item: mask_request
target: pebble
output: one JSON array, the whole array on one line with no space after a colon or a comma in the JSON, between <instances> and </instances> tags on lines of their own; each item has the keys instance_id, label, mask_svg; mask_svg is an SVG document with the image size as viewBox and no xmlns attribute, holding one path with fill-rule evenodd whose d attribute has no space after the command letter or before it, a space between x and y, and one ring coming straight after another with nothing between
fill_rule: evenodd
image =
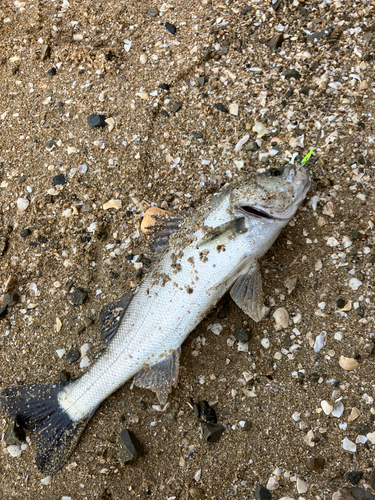
<instances>
[{"instance_id":1,"label":"pebble","mask_svg":"<svg viewBox=\"0 0 375 500\"><path fill-rule=\"evenodd\" d=\"M43 61L46 59L50 57L51 51L51 47L47 44L42 44L41 47L41 61Z\"/></svg>"},{"instance_id":2,"label":"pebble","mask_svg":"<svg viewBox=\"0 0 375 500\"><path fill-rule=\"evenodd\" d=\"M50 139L45 142L45 147L49 150L55 145L55 141L54 139Z\"/></svg>"},{"instance_id":3,"label":"pebble","mask_svg":"<svg viewBox=\"0 0 375 500\"><path fill-rule=\"evenodd\" d=\"M168 22L166 22L165 25L166 28L168 32L170 32L173 36L176 32L176 27Z\"/></svg>"},{"instance_id":4,"label":"pebble","mask_svg":"<svg viewBox=\"0 0 375 500\"><path fill-rule=\"evenodd\" d=\"M266 135L270 134L269 133L268 129L264 126L264 124L260 122L256 122L252 128L252 131L257 133L257 138L259 139Z\"/></svg>"},{"instance_id":5,"label":"pebble","mask_svg":"<svg viewBox=\"0 0 375 500\"><path fill-rule=\"evenodd\" d=\"M4 440L7 445L18 445L25 441L26 437L26 435L24 431L17 423L16 419L13 419L7 426L4 435Z\"/></svg>"},{"instance_id":6,"label":"pebble","mask_svg":"<svg viewBox=\"0 0 375 500\"><path fill-rule=\"evenodd\" d=\"M61 185L65 185L67 184L67 180L64 174L62 173L52 178L52 185L54 186Z\"/></svg>"},{"instance_id":7,"label":"pebble","mask_svg":"<svg viewBox=\"0 0 375 500\"><path fill-rule=\"evenodd\" d=\"M0 309L0 319L4 318L5 317L7 313L7 308L8 310L7 306L1 306Z\"/></svg>"},{"instance_id":8,"label":"pebble","mask_svg":"<svg viewBox=\"0 0 375 500\"><path fill-rule=\"evenodd\" d=\"M3 306L12 307L17 304L20 300L20 296L16 293L9 292L4 296L3 301Z\"/></svg>"},{"instance_id":9,"label":"pebble","mask_svg":"<svg viewBox=\"0 0 375 500\"><path fill-rule=\"evenodd\" d=\"M214 108L219 110L220 111L224 113L228 113L228 109L222 104L220 103L218 103L214 105Z\"/></svg>"},{"instance_id":10,"label":"pebble","mask_svg":"<svg viewBox=\"0 0 375 500\"><path fill-rule=\"evenodd\" d=\"M144 449L142 444L138 440L132 431L127 429L123 429L120 434L120 444L122 448L120 451L120 460L124 463L136 459L144 454Z\"/></svg>"},{"instance_id":11,"label":"pebble","mask_svg":"<svg viewBox=\"0 0 375 500\"><path fill-rule=\"evenodd\" d=\"M146 54L142 53L144 54L141 54L140 59L140 63L142 64L146 64L147 60L147 58Z\"/></svg>"},{"instance_id":12,"label":"pebble","mask_svg":"<svg viewBox=\"0 0 375 500\"><path fill-rule=\"evenodd\" d=\"M247 431L251 430L252 426L252 423L248 420L244 420L246 421L240 421L239 424L241 428L241 430L246 431Z\"/></svg>"},{"instance_id":13,"label":"pebble","mask_svg":"<svg viewBox=\"0 0 375 500\"><path fill-rule=\"evenodd\" d=\"M338 309L342 309L344 308L346 303L344 299L343 298L339 298L336 303L336 305Z\"/></svg>"},{"instance_id":14,"label":"pebble","mask_svg":"<svg viewBox=\"0 0 375 500\"><path fill-rule=\"evenodd\" d=\"M330 404L326 401L324 400L322 401L321 402L321 407L326 415L330 415L332 413L334 406Z\"/></svg>"},{"instance_id":15,"label":"pebble","mask_svg":"<svg viewBox=\"0 0 375 500\"><path fill-rule=\"evenodd\" d=\"M68 372L69 371L63 370L58 373L58 378L60 382L66 382L70 380L70 373Z\"/></svg>"},{"instance_id":16,"label":"pebble","mask_svg":"<svg viewBox=\"0 0 375 500\"><path fill-rule=\"evenodd\" d=\"M31 231L29 229L25 228L20 231L20 235L23 239L24 238L30 235L31 233Z\"/></svg>"},{"instance_id":17,"label":"pebble","mask_svg":"<svg viewBox=\"0 0 375 500\"><path fill-rule=\"evenodd\" d=\"M320 456L316 457L313 457L307 460L306 465L309 469L317 471L321 471L324 469L325 463L325 458Z\"/></svg>"},{"instance_id":18,"label":"pebble","mask_svg":"<svg viewBox=\"0 0 375 500\"><path fill-rule=\"evenodd\" d=\"M300 478L298 476L296 483L296 488L298 493L301 494L306 493L308 489L308 487L307 483Z\"/></svg>"},{"instance_id":19,"label":"pebble","mask_svg":"<svg viewBox=\"0 0 375 500\"><path fill-rule=\"evenodd\" d=\"M147 10L147 15L152 16L150 17L155 17L159 14L159 10L157 8L153 7Z\"/></svg>"},{"instance_id":20,"label":"pebble","mask_svg":"<svg viewBox=\"0 0 375 500\"><path fill-rule=\"evenodd\" d=\"M121 209L122 207L122 200L112 199L107 202L103 204L103 209L106 210L113 208L117 210Z\"/></svg>"},{"instance_id":21,"label":"pebble","mask_svg":"<svg viewBox=\"0 0 375 500\"><path fill-rule=\"evenodd\" d=\"M47 72L50 76L55 76L57 72L56 68L52 67L54 68L50 68Z\"/></svg>"},{"instance_id":22,"label":"pebble","mask_svg":"<svg viewBox=\"0 0 375 500\"><path fill-rule=\"evenodd\" d=\"M43 478L39 481L44 485L50 485L52 480L51 476L47 476Z\"/></svg>"},{"instance_id":23,"label":"pebble","mask_svg":"<svg viewBox=\"0 0 375 500\"><path fill-rule=\"evenodd\" d=\"M320 31L312 33L313 34L308 35L308 40L312 40L316 41L321 39L330 35L333 30L333 28L331 27Z\"/></svg>"},{"instance_id":24,"label":"pebble","mask_svg":"<svg viewBox=\"0 0 375 500\"><path fill-rule=\"evenodd\" d=\"M206 82L205 77L206 76L203 76L199 77L197 81L198 81L198 84L202 87L204 86Z\"/></svg>"},{"instance_id":25,"label":"pebble","mask_svg":"<svg viewBox=\"0 0 375 500\"><path fill-rule=\"evenodd\" d=\"M168 84L164 83L160 84L159 87L160 89L168 91L170 88Z\"/></svg>"},{"instance_id":26,"label":"pebble","mask_svg":"<svg viewBox=\"0 0 375 500\"><path fill-rule=\"evenodd\" d=\"M296 79L300 79L301 77L301 75L297 70L293 69L289 69L285 71L281 74L285 77L285 79L295 78Z\"/></svg>"},{"instance_id":27,"label":"pebble","mask_svg":"<svg viewBox=\"0 0 375 500\"><path fill-rule=\"evenodd\" d=\"M68 352L66 356L66 360L71 364L77 361L81 356L80 357L80 352L76 349Z\"/></svg>"},{"instance_id":28,"label":"pebble","mask_svg":"<svg viewBox=\"0 0 375 500\"><path fill-rule=\"evenodd\" d=\"M252 141L246 145L245 148L247 151L256 152L258 149L259 151L259 146L256 141Z\"/></svg>"},{"instance_id":29,"label":"pebble","mask_svg":"<svg viewBox=\"0 0 375 500\"><path fill-rule=\"evenodd\" d=\"M19 214L25 211L28 207L30 202L29 201L29 200L23 198L19 198L18 200L17 198L17 213Z\"/></svg>"},{"instance_id":30,"label":"pebble","mask_svg":"<svg viewBox=\"0 0 375 500\"><path fill-rule=\"evenodd\" d=\"M360 480L363 476L363 472L361 471L353 471L345 473L345 477L346 481L347 481L354 486L358 485L358 484Z\"/></svg>"},{"instance_id":31,"label":"pebble","mask_svg":"<svg viewBox=\"0 0 375 500\"><path fill-rule=\"evenodd\" d=\"M246 330L242 329L236 329L234 332L234 336L237 341L242 342L248 342L249 338L249 334Z\"/></svg>"},{"instance_id":32,"label":"pebble","mask_svg":"<svg viewBox=\"0 0 375 500\"><path fill-rule=\"evenodd\" d=\"M188 133L193 137L197 139L203 138L203 134L201 132L197 132L193 131Z\"/></svg>"},{"instance_id":33,"label":"pebble","mask_svg":"<svg viewBox=\"0 0 375 500\"><path fill-rule=\"evenodd\" d=\"M356 444L351 441L347 438L344 438L342 442L342 446L344 450L349 451L355 453L357 450Z\"/></svg>"},{"instance_id":34,"label":"pebble","mask_svg":"<svg viewBox=\"0 0 375 500\"><path fill-rule=\"evenodd\" d=\"M19 456L21 453L21 449L19 445L11 445L7 447L8 454L15 458Z\"/></svg>"},{"instance_id":35,"label":"pebble","mask_svg":"<svg viewBox=\"0 0 375 500\"><path fill-rule=\"evenodd\" d=\"M178 102L171 104L171 111L175 113L179 111L182 107L182 103Z\"/></svg>"},{"instance_id":36,"label":"pebble","mask_svg":"<svg viewBox=\"0 0 375 500\"><path fill-rule=\"evenodd\" d=\"M275 476L271 476L268 481L266 486L267 490L272 491L273 491L279 488L280 485L278 480Z\"/></svg>"},{"instance_id":37,"label":"pebble","mask_svg":"<svg viewBox=\"0 0 375 500\"><path fill-rule=\"evenodd\" d=\"M373 490L375 490L375 469L374 469L371 475L370 480L370 484Z\"/></svg>"},{"instance_id":38,"label":"pebble","mask_svg":"<svg viewBox=\"0 0 375 500\"><path fill-rule=\"evenodd\" d=\"M238 104L235 103L231 103L229 107L229 113L234 116L237 116L238 114L239 108Z\"/></svg>"},{"instance_id":39,"label":"pebble","mask_svg":"<svg viewBox=\"0 0 375 500\"><path fill-rule=\"evenodd\" d=\"M81 288L76 288L73 293L72 297L71 302L73 305L82 305L86 299L88 295L88 291L85 290Z\"/></svg>"},{"instance_id":40,"label":"pebble","mask_svg":"<svg viewBox=\"0 0 375 500\"><path fill-rule=\"evenodd\" d=\"M90 114L87 119L87 123L90 128L102 128L106 126L106 116L101 114Z\"/></svg>"},{"instance_id":41,"label":"pebble","mask_svg":"<svg viewBox=\"0 0 375 500\"><path fill-rule=\"evenodd\" d=\"M273 314L273 319L274 317L277 326L281 328L286 328L288 327L289 319L289 315L287 311L283 308L277 308Z\"/></svg>"},{"instance_id":42,"label":"pebble","mask_svg":"<svg viewBox=\"0 0 375 500\"><path fill-rule=\"evenodd\" d=\"M217 418L215 409L211 407L210 406L207 401L204 400L199 402L196 406L195 413L199 415L196 415L201 418L204 422L208 423L212 423L216 424L217 422Z\"/></svg>"},{"instance_id":43,"label":"pebble","mask_svg":"<svg viewBox=\"0 0 375 500\"><path fill-rule=\"evenodd\" d=\"M284 37L282 33L276 35L267 42L266 44L270 49L271 50L275 50L278 48L280 48L284 40Z\"/></svg>"},{"instance_id":44,"label":"pebble","mask_svg":"<svg viewBox=\"0 0 375 500\"><path fill-rule=\"evenodd\" d=\"M190 488L189 493L190 497L197 500L206 498L205 497L205 492L202 488L194 487L192 488Z\"/></svg>"},{"instance_id":45,"label":"pebble","mask_svg":"<svg viewBox=\"0 0 375 500\"><path fill-rule=\"evenodd\" d=\"M212 443L216 443L220 438L222 434L225 430L224 426L223 426L219 424L213 424L209 423L204 426L203 431L203 437L207 442Z\"/></svg>"},{"instance_id":46,"label":"pebble","mask_svg":"<svg viewBox=\"0 0 375 500\"><path fill-rule=\"evenodd\" d=\"M359 363L353 358L348 358L340 355L339 362L340 367L347 371L351 371L356 369L357 367L358 369Z\"/></svg>"},{"instance_id":47,"label":"pebble","mask_svg":"<svg viewBox=\"0 0 375 500\"><path fill-rule=\"evenodd\" d=\"M353 407L351 411L350 415L348 419L349 423L351 421L354 421L361 413L362 412L358 409L354 407Z\"/></svg>"},{"instance_id":48,"label":"pebble","mask_svg":"<svg viewBox=\"0 0 375 500\"><path fill-rule=\"evenodd\" d=\"M258 485L255 491L255 499L258 500L270 500L272 499L272 495L268 489L261 485Z\"/></svg>"},{"instance_id":49,"label":"pebble","mask_svg":"<svg viewBox=\"0 0 375 500\"><path fill-rule=\"evenodd\" d=\"M332 498L334 500L375 500L375 496L371 493L368 491L361 488L351 487L353 488L346 488L340 489L337 493L339 494L334 499L334 495Z\"/></svg>"}]
</instances>

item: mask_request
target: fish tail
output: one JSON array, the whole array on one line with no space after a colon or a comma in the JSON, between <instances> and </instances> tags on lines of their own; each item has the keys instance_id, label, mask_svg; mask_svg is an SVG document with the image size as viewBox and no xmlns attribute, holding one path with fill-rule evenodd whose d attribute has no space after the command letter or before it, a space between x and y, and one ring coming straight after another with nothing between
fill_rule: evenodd
<instances>
[{"instance_id":1,"label":"fish tail","mask_svg":"<svg viewBox=\"0 0 375 500\"><path fill-rule=\"evenodd\" d=\"M51 384L34 384L4 389L0 394L0 404L8 416L17 419L17 424L21 427L37 434L35 463L42 473L53 474L61 469L73 451L92 414L78 421L73 421L68 414L60 405L58 399L58 393L71 382Z\"/></svg>"}]
</instances>

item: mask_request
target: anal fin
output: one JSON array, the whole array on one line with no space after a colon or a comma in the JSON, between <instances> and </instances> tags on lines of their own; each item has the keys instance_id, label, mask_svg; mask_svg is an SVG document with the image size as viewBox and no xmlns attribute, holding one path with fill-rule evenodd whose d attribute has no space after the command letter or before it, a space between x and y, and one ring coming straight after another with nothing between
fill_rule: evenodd
<instances>
[{"instance_id":1,"label":"anal fin","mask_svg":"<svg viewBox=\"0 0 375 500\"><path fill-rule=\"evenodd\" d=\"M261 276L257 265L251 268L247 274L244 274L239 277L230 291L230 294L235 303L249 316L255 321L258 322L263 318L263 313L262 311L264 303L264 298L263 294Z\"/></svg>"},{"instance_id":2,"label":"anal fin","mask_svg":"<svg viewBox=\"0 0 375 500\"><path fill-rule=\"evenodd\" d=\"M143 369L135 375L134 380L135 385L139 387L149 389L156 393L160 403L163 405L167 403L168 396L172 389L172 387L176 387L178 380L178 376L180 361L179 362L181 349L179 348L173 352L169 356L158 363L148 368Z\"/></svg>"}]
</instances>

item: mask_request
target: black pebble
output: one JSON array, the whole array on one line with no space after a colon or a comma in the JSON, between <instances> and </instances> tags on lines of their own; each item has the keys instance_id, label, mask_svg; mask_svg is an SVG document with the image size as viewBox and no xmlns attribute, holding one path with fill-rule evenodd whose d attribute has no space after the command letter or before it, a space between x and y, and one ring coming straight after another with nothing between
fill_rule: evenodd
<instances>
[{"instance_id":1,"label":"black pebble","mask_svg":"<svg viewBox=\"0 0 375 500\"><path fill-rule=\"evenodd\" d=\"M54 186L59 185L63 185L67 184L67 182L66 178L64 174L60 174L52 178L52 185Z\"/></svg>"},{"instance_id":2,"label":"black pebble","mask_svg":"<svg viewBox=\"0 0 375 500\"><path fill-rule=\"evenodd\" d=\"M359 471L352 471L346 473L345 476L346 481L355 486L359 483L360 480L363 476L363 472Z\"/></svg>"},{"instance_id":3,"label":"black pebble","mask_svg":"<svg viewBox=\"0 0 375 500\"><path fill-rule=\"evenodd\" d=\"M202 76L198 78L198 84L203 87L205 84L206 83L205 76Z\"/></svg>"},{"instance_id":4,"label":"black pebble","mask_svg":"<svg viewBox=\"0 0 375 500\"><path fill-rule=\"evenodd\" d=\"M134 256L133 254L129 254L125 256L125 259L130 261L133 260Z\"/></svg>"},{"instance_id":5,"label":"black pebble","mask_svg":"<svg viewBox=\"0 0 375 500\"><path fill-rule=\"evenodd\" d=\"M25 228L20 231L20 235L23 239L24 238L30 235L31 233L31 231L29 229Z\"/></svg>"},{"instance_id":6,"label":"black pebble","mask_svg":"<svg viewBox=\"0 0 375 500\"><path fill-rule=\"evenodd\" d=\"M86 299L88 295L88 293L87 291L82 289L83 288L76 288L73 293L72 300L71 298L71 303L74 305L82 305Z\"/></svg>"},{"instance_id":7,"label":"black pebble","mask_svg":"<svg viewBox=\"0 0 375 500\"><path fill-rule=\"evenodd\" d=\"M214 408L210 407L207 401L204 400L198 403L199 407L200 415L203 421L207 423L212 423L216 424L217 422L217 417Z\"/></svg>"},{"instance_id":8,"label":"black pebble","mask_svg":"<svg viewBox=\"0 0 375 500\"><path fill-rule=\"evenodd\" d=\"M289 69L285 71L281 74L285 77L285 79L295 78L296 79L300 79L301 77L301 75L297 70L293 69Z\"/></svg>"},{"instance_id":9,"label":"black pebble","mask_svg":"<svg viewBox=\"0 0 375 500\"><path fill-rule=\"evenodd\" d=\"M150 265L152 261L150 260L152 259L147 258L143 258L142 261L143 264L146 265Z\"/></svg>"},{"instance_id":10,"label":"black pebble","mask_svg":"<svg viewBox=\"0 0 375 500\"><path fill-rule=\"evenodd\" d=\"M234 333L234 337L235 337L237 341L246 342L249 340L249 334L246 330L242 329L236 329Z\"/></svg>"},{"instance_id":11,"label":"black pebble","mask_svg":"<svg viewBox=\"0 0 375 500\"><path fill-rule=\"evenodd\" d=\"M176 27L168 22L166 22L165 25L166 29L172 34L174 35L176 32Z\"/></svg>"},{"instance_id":12,"label":"black pebble","mask_svg":"<svg viewBox=\"0 0 375 500\"><path fill-rule=\"evenodd\" d=\"M215 108L224 113L228 113L228 109L220 103L216 104L215 103L214 108Z\"/></svg>"},{"instance_id":13,"label":"black pebble","mask_svg":"<svg viewBox=\"0 0 375 500\"><path fill-rule=\"evenodd\" d=\"M166 110L162 110L161 109L160 114L166 117L167 118L169 118L169 114Z\"/></svg>"},{"instance_id":14,"label":"black pebble","mask_svg":"<svg viewBox=\"0 0 375 500\"><path fill-rule=\"evenodd\" d=\"M144 454L144 449L142 445L131 431L127 429L123 429L120 434L120 443L122 447L120 454L120 458L123 463L134 459L139 457Z\"/></svg>"},{"instance_id":15,"label":"black pebble","mask_svg":"<svg viewBox=\"0 0 375 500\"><path fill-rule=\"evenodd\" d=\"M160 89L168 91L170 88L168 84L164 83L160 84L159 87Z\"/></svg>"},{"instance_id":16,"label":"black pebble","mask_svg":"<svg viewBox=\"0 0 375 500\"><path fill-rule=\"evenodd\" d=\"M369 425L365 424L357 424L356 429L358 433L358 434L365 435L371 432L371 429Z\"/></svg>"},{"instance_id":17,"label":"black pebble","mask_svg":"<svg viewBox=\"0 0 375 500\"><path fill-rule=\"evenodd\" d=\"M63 370L58 373L58 378L60 382L66 382L70 380L70 373L65 370Z\"/></svg>"},{"instance_id":18,"label":"black pebble","mask_svg":"<svg viewBox=\"0 0 375 500\"><path fill-rule=\"evenodd\" d=\"M53 145L54 147L55 141L54 139L50 139L52 140L47 140L45 143L45 147L47 148L51 148Z\"/></svg>"},{"instance_id":19,"label":"black pebble","mask_svg":"<svg viewBox=\"0 0 375 500\"><path fill-rule=\"evenodd\" d=\"M51 76L55 76L57 71L56 72L56 68L55 69L54 67L50 69L46 72Z\"/></svg>"},{"instance_id":20,"label":"black pebble","mask_svg":"<svg viewBox=\"0 0 375 500\"><path fill-rule=\"evenodd\" d=\"M71 350L71 351L67 353L66 358L67 361L71 364L77 361L80 357L80 352L77 350Z\"/></svg>"},{"instance_id":21,"label":"black pebble","mask_svg":"<svg viewBox=\"0 0 375 500\"><path fill-rule=\"evenodd\" d=\"M38 242L41 244L45 244L47 243L47 239L43 236L39 236L41 237L38 237Z\"/></svg>"},{"instance_id":22,"label":"black pebble","mask_svg":"<svg viewBox=\"0 0 375 500\"><path fill-rule=\"evenodd\" d=\"M3 306L6 306L11 307L15 305L20 301L20 297L19 295L15 293L9 292L4 297L3 302Z\"/></svg>"},{"instance_id":23,"label":"black pebble","mask_svg":"<svg viewBox=\"0 0 375 500\"><path fill-rule=\"evenodd\" d=\"M106 121L105 123L106 117L105 115L97 114L90 114L87 119L87 123L90 128L95 128L102 127L102 128L106 126Z\"/></svg>"},{"instance_id":24,"label":"black pebble","mask_svg":"<svg viewBox=\"0 0 375 500\"><path fill-rule=\"evenodd\" d=\"M338 309L342 309L344 307L346 303L344 299L343 298L339 298L336 303Z\"/></svg>"},{"instance_id":25,"label":"black pebble","mask_svg":"<svg viewBox=\"0 0 375 500\"><path fill-rule=\"evenodd\" d=\"M312 372L308 374L308 375L310 382L318 382L318 381L320 377L320 375L316 372Z\"/></svg>"},{"instance_id":26,"label":"black pebble","mask_svg":"<svg viewBox=\"0 0 375 500\"><path fill-rule=\"evenodd\" d=\"M272 495L268 489L261 485L258 485L255 491L255 496L256 500L270 500L272 499Z\"/></svg>"},{"instance_id":27,"label":"black pebble","mask_svg":"<svg viewBox=\"0 0 375 500\"><path fill-rule=\"evenodd\" d=\"M120 274L114 271L111 271L110 274L110 279L116 279L119 275Z\"/></svg>"},{"instance_id":28,"label":"black pebble","mask_svg":"<svg viewBox=\"0 0 375 500\"><path fill-rule=\"evenodd\" d=\"M7 312L7 308L9 307L6 306L1 306L0 309L0 319L2 319L6 316Z\"/></svg>"},{"instance_id":29,"label":"black pebble","mask_svg":"<svg viewBox=\"0 0 375 500\"><path fill-rule=\"evenodd\" d=\"M210 443L216 443L220 438L222 434L225 430L224 426L217 424L213 424L209 423L204 426L203 431L203 436L206 441Z\"/></svg>"}]
</instances>

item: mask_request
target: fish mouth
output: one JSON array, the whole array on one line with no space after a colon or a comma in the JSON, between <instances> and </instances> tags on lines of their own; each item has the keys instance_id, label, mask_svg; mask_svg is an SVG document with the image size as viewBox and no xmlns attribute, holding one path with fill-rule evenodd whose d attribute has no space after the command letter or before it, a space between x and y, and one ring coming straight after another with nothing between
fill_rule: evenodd
<instances>
[{"instance_id":1,"label":"fish mouth","mask_svg":"<svg viewBox=\"0 0 375 500\"><path fill-rule=\"evenodd\" d=\"M273 220L276 218L264 211L249 205L244 205L246 206L240 206L239 209L246 214L259 219Z\"/></svg>"}]
</instances>

